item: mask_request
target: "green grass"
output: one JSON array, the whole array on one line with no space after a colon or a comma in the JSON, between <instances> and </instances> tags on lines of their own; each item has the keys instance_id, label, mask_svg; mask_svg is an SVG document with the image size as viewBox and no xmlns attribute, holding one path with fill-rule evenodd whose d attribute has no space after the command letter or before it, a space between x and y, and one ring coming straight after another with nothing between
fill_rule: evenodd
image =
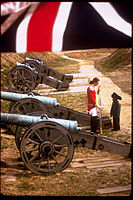
<instances>
[{"instance_id":1,"label":"green grass","mask_svg":"<svg viewBox=\"0 0 133 200\"><path fill-rule=\"evenodd\" d=\"M60 57L55 57L52 61L51 63L51 61L46 63L46 65L52 68L57 71L61 72L62 73L66 73L64 74L71 73L69 74L73 73L77 73L77 71L79 68L79 64L77 62L73 61Z\"/></svg>"},{"instance_id":2,"label":"green grass","mask_svg":"<svg viewBox=\"0 0 133 200\"><path fill-rule=\"evenodd\" d=\"M1 112L6 113L10 112L9 111L10 103L10 101L1 100Z\"/></svg>"},{"instance_id":3,"label":"green grass","mask_svg":"<svg viewBox=\"0 0 133 200\"><path fill-rule=\"evenodd\" d=\"M22 183L18 185L18 191L21 192L31 191L35 191L35 186L32 184L28 182L25 181L23 182Z\"/></svg>"},{"instance_id":4,"label":"green grass","mask_svg":"<svg viewBox=\"0 0 133 200\"><path fill-rule=\"evenodd\" d=\"M131 49L126 49L127 48L123 49L118 49L109 56L99 61L96 61L95 64L96 68L106 72L110 72L120 69L124 66L131 64Z\"/></svg>"},{"instance_id":5,"label":"green grass","mask_svg":"<svg viewBox=\"0 0 133 200\"><path fill-rule=\"evenodd\" d=\"M2 136L1 137L1 151L4 151L4 149L8 149L9 147L15 150L16 150L15 141L14 143L14 138L9 139L11 138L6 138Z\"/></svg>"},{"instance_id":6,"label":"green grass","mask_svg":"<svg viewBox=\"0 0 133 200\"><path fill-rule=\"evenodd\" d=\"M60 103L60 105L71 109L87 113L87 94L80 92L82 93L75 93L59 94L49 94L49 98L50 97L56 98L58 103Z\"/></svg>"}]
</instances>

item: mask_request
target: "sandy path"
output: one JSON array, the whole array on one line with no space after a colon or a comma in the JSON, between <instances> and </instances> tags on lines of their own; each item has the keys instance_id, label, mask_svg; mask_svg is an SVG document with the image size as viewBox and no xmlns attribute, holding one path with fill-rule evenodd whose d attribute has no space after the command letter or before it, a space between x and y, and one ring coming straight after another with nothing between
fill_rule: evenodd
<instances>
[{"instance_id":1,"label":"sandy path","mask_svg":"<svg viewBox=\"0 0 133 200\"><path fill-rule=\"evenodd\" d=\"M77 61L80 63L80 75L81 73L83 78L83 75L89 79L93 79L95 77L100 77L101 75L101 94L102 106L102 110L109 114L112 102L111 94L114 92L118 93L122 98L122 101L120 101L121 105L121 119L120 123L121 125L121 129L123 128L131 131L131 121L132 123L131 116L131 96L126 93L122 92L120 88L115 84L112 81L112 80L106 77L97 70L95 68L93 64L93 61L88 61L88 65L87 66L87 61L85 60L70 58L66 56L62 56L65 58ZM83 79L86 80L86 79L87 78Z\"/></svg>"}]
</instances>

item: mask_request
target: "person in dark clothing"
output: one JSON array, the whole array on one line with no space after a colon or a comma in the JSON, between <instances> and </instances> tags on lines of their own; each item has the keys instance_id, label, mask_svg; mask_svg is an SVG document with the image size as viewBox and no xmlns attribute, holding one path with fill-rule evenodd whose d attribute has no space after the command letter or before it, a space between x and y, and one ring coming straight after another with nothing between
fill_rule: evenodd
<instances>
[{"instance_id":1,"label":"person in dark clothing","mask_svg":"<svg viewBox=\"0 0 133 200\"><path fill-rule=\"evenodd\" d=\"M112 131L116 131L120 130L120 114L121 106L118 100L122 100L122 99L119 95L114 92L113 93L111 96L113 100L112 106L110 112L110 116L112 117L113 115L113 127Z\"/></svg>"}]
</instances>

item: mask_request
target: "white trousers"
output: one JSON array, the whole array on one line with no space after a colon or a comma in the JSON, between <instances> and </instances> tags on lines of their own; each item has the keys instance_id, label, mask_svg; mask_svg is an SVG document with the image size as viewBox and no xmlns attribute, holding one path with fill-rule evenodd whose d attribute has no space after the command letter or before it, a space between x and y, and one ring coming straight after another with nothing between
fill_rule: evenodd
<instances>
[{"instance_id":1,"label":"white trousers","mask_svg":"<svg viewBox=\"0 0 133 200\"><path fill-rule=\"evenodd\" d=\"M90 110L87 112L92 116L97 116L97 107L95 107Z\"/></svg>"}]
</instances>

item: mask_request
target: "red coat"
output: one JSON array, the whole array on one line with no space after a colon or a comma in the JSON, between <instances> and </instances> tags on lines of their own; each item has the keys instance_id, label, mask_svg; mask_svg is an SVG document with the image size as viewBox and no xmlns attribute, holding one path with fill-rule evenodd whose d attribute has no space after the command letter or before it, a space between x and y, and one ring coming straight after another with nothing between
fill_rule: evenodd
<instances>
[{"instance_id":1,"label":"red coat","mask_svg":"<svg viewBox=\"0 0 133 200\"><path fill-rule=\"evenodd\" d=\"M96 93L95 86L93 84L89 84L89 87L87 89L87 97L88 101L87 110L89 111L93 108L97 106L97 102Z\"/></svg>"}]
</instances>

